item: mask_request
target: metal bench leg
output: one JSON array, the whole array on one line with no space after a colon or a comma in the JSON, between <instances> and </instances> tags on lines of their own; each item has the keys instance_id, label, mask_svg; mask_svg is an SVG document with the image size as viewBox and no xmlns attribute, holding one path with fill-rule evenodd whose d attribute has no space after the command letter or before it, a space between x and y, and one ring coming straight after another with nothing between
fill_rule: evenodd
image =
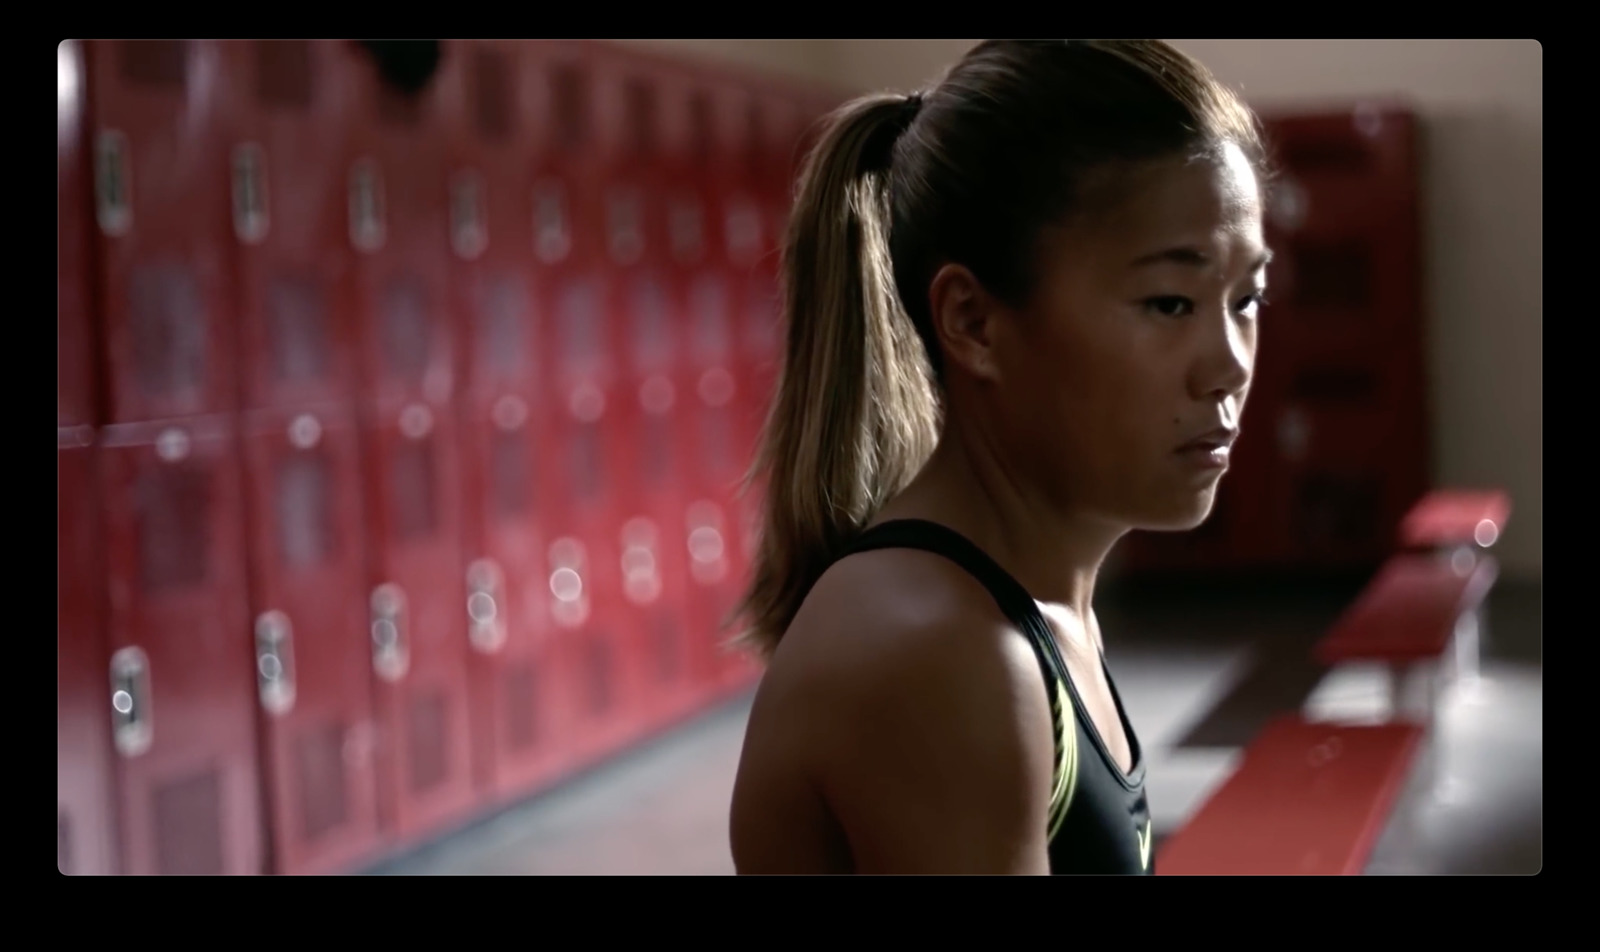
<instances>
[{"instance_id":1,"label":"metal bench leg","mask_svg":"<svg viewBox=\"0 0 1600 952\"><path fill-rule=\"evenodd\" d=\"M1390 664L1389 669L1389 716L1391 720L1397 720L1404 716L1406 708L1406 700L1407 666L1402 664Z\"/></svg>"},{"instance_id":2,"label":"metal bench leg","mask_svg":"<svg viewBox=\"0 0 1600 952\"><path fill-rule=\"evenodd\" d=\"M1480 651L1484 611L1482 606L1463 614L1457 623L1454 635L1454 682L1459 686L1470 688L1479 679Z\"/></svg>"},{"instance_id":3,"label":"metal bench leg","mask_svg":"<svg viewBox=\"0 0 1600 952\"><path fill-rule=\"evenodd\" d=\"M1413 662L1391 664L1390 669L1390 716L1392 720L1407 719L1429 724L1434 722L1439 699L1437 665Z\"/></svg>"}]
</instances>

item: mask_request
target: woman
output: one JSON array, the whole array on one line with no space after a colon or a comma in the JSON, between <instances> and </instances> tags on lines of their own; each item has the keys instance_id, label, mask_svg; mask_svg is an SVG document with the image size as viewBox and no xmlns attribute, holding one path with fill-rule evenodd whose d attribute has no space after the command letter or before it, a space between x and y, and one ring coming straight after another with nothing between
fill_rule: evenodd
<instances>
[{"instance_id":1,"label":"woman","mask_svg":"<svg viewBox=\"0 0 1600 952\"><path fill-rule=\"evenodd\" d=\"M1096 574L1116 541L1131 529L1190 530L1208 516L1251 381L1267 257L1261 229L1263 150L1253 114L1194 61L1162 42L989 41L975 48L924 95L868 97L840 109L807 161L785 248L787 356L757 469L766 493L762 543L743 613L751 625L744 639L768 664L748 725L730 816L734 860L740 873L1150 873L1152 866L1142 752L1107 669L1093 603Z\"/></svg>"}]
</instances>

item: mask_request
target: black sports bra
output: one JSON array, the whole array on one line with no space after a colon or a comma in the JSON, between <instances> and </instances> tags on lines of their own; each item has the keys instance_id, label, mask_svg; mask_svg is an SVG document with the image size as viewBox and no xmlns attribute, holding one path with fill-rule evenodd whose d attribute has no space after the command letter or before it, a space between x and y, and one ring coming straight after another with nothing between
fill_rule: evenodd
<instances>
[{"instance_id":1,"label":"black sports bra","mask_svg":"<svg viewBox=\"0 0 1600 952\"><path fill-rule=\"evenodd\" d=\"M1048 822L1050 868L1053 874L1152 874L1151 819L1143 783L1145 768L1143 753L1108 669L1107 678L1134 757L1132 772L1124 775L1084 708L1048 623L1026 588L972 542L946 526L922 520L894 520L866 529L839 557L877 549L906 548L923 550L949 558L983 584L1007 618L1028 637L1039 660L1049 696L1055 736L1055 764Z\"/></svg>"}]
</instances>

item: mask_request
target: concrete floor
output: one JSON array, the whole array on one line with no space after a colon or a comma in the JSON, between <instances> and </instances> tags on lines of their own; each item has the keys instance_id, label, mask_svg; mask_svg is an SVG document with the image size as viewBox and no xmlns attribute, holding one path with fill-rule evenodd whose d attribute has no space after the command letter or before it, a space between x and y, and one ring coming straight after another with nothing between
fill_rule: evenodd
<instances>
[{"instance_id":1,"label":"concrete floor","mask_svg":"<svg viewBox=\"0 0 1600 952\"><path fill-rule=\"evenodd\" d=\"M1297 709L1344 718L1382 716L1386 709L1383 672L1354 666L1325 672L1309 661L1309 647L1355 594L1357 583L1256 587L1138 584L1105 593L1099 609L1111 666L1149 758L1148 781L1157 845L1225 778L1253 733L1280 711ZM605 875L713 875L733 873L727 837L727 808L749 705L744 697L557 789L367 872L388 875L600 874ZM1502 581L1491 597L1479 678L1447 690L1440 701L1428 769L1418 768L1373 855L1368 874L1532 874L1542 867L1542 598L1539 586Z\"/></svg>"}]
</instances>

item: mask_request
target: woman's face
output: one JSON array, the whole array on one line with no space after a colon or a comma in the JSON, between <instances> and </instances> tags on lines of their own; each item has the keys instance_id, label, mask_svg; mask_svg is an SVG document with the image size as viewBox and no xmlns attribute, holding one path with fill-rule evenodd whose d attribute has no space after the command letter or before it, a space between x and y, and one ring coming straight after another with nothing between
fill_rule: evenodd
<instances>
[{"instance_id":1,"label":"woman's face","mask_svg":"<svg viewBox=\"0 0 1600 952\"><path fill-rule=\"evenodd\" d=\"M1206 519L1228 462L1227 446L1185 449L1199 439L1228 440L1239 427L1256 357L1258 311L1265 286L1265 261L1258 180L1243 153L1231 144L1212 160L1162 162L1129 174L1114 209L1047 233L1042 243L1038 290L1027 309L995 324L992 341L995 376L990 392L1009 453L1029 471L1028 483L1061 509L1115 526L1138 529L1187 529Z\"/></svg>"}]
</instances>

